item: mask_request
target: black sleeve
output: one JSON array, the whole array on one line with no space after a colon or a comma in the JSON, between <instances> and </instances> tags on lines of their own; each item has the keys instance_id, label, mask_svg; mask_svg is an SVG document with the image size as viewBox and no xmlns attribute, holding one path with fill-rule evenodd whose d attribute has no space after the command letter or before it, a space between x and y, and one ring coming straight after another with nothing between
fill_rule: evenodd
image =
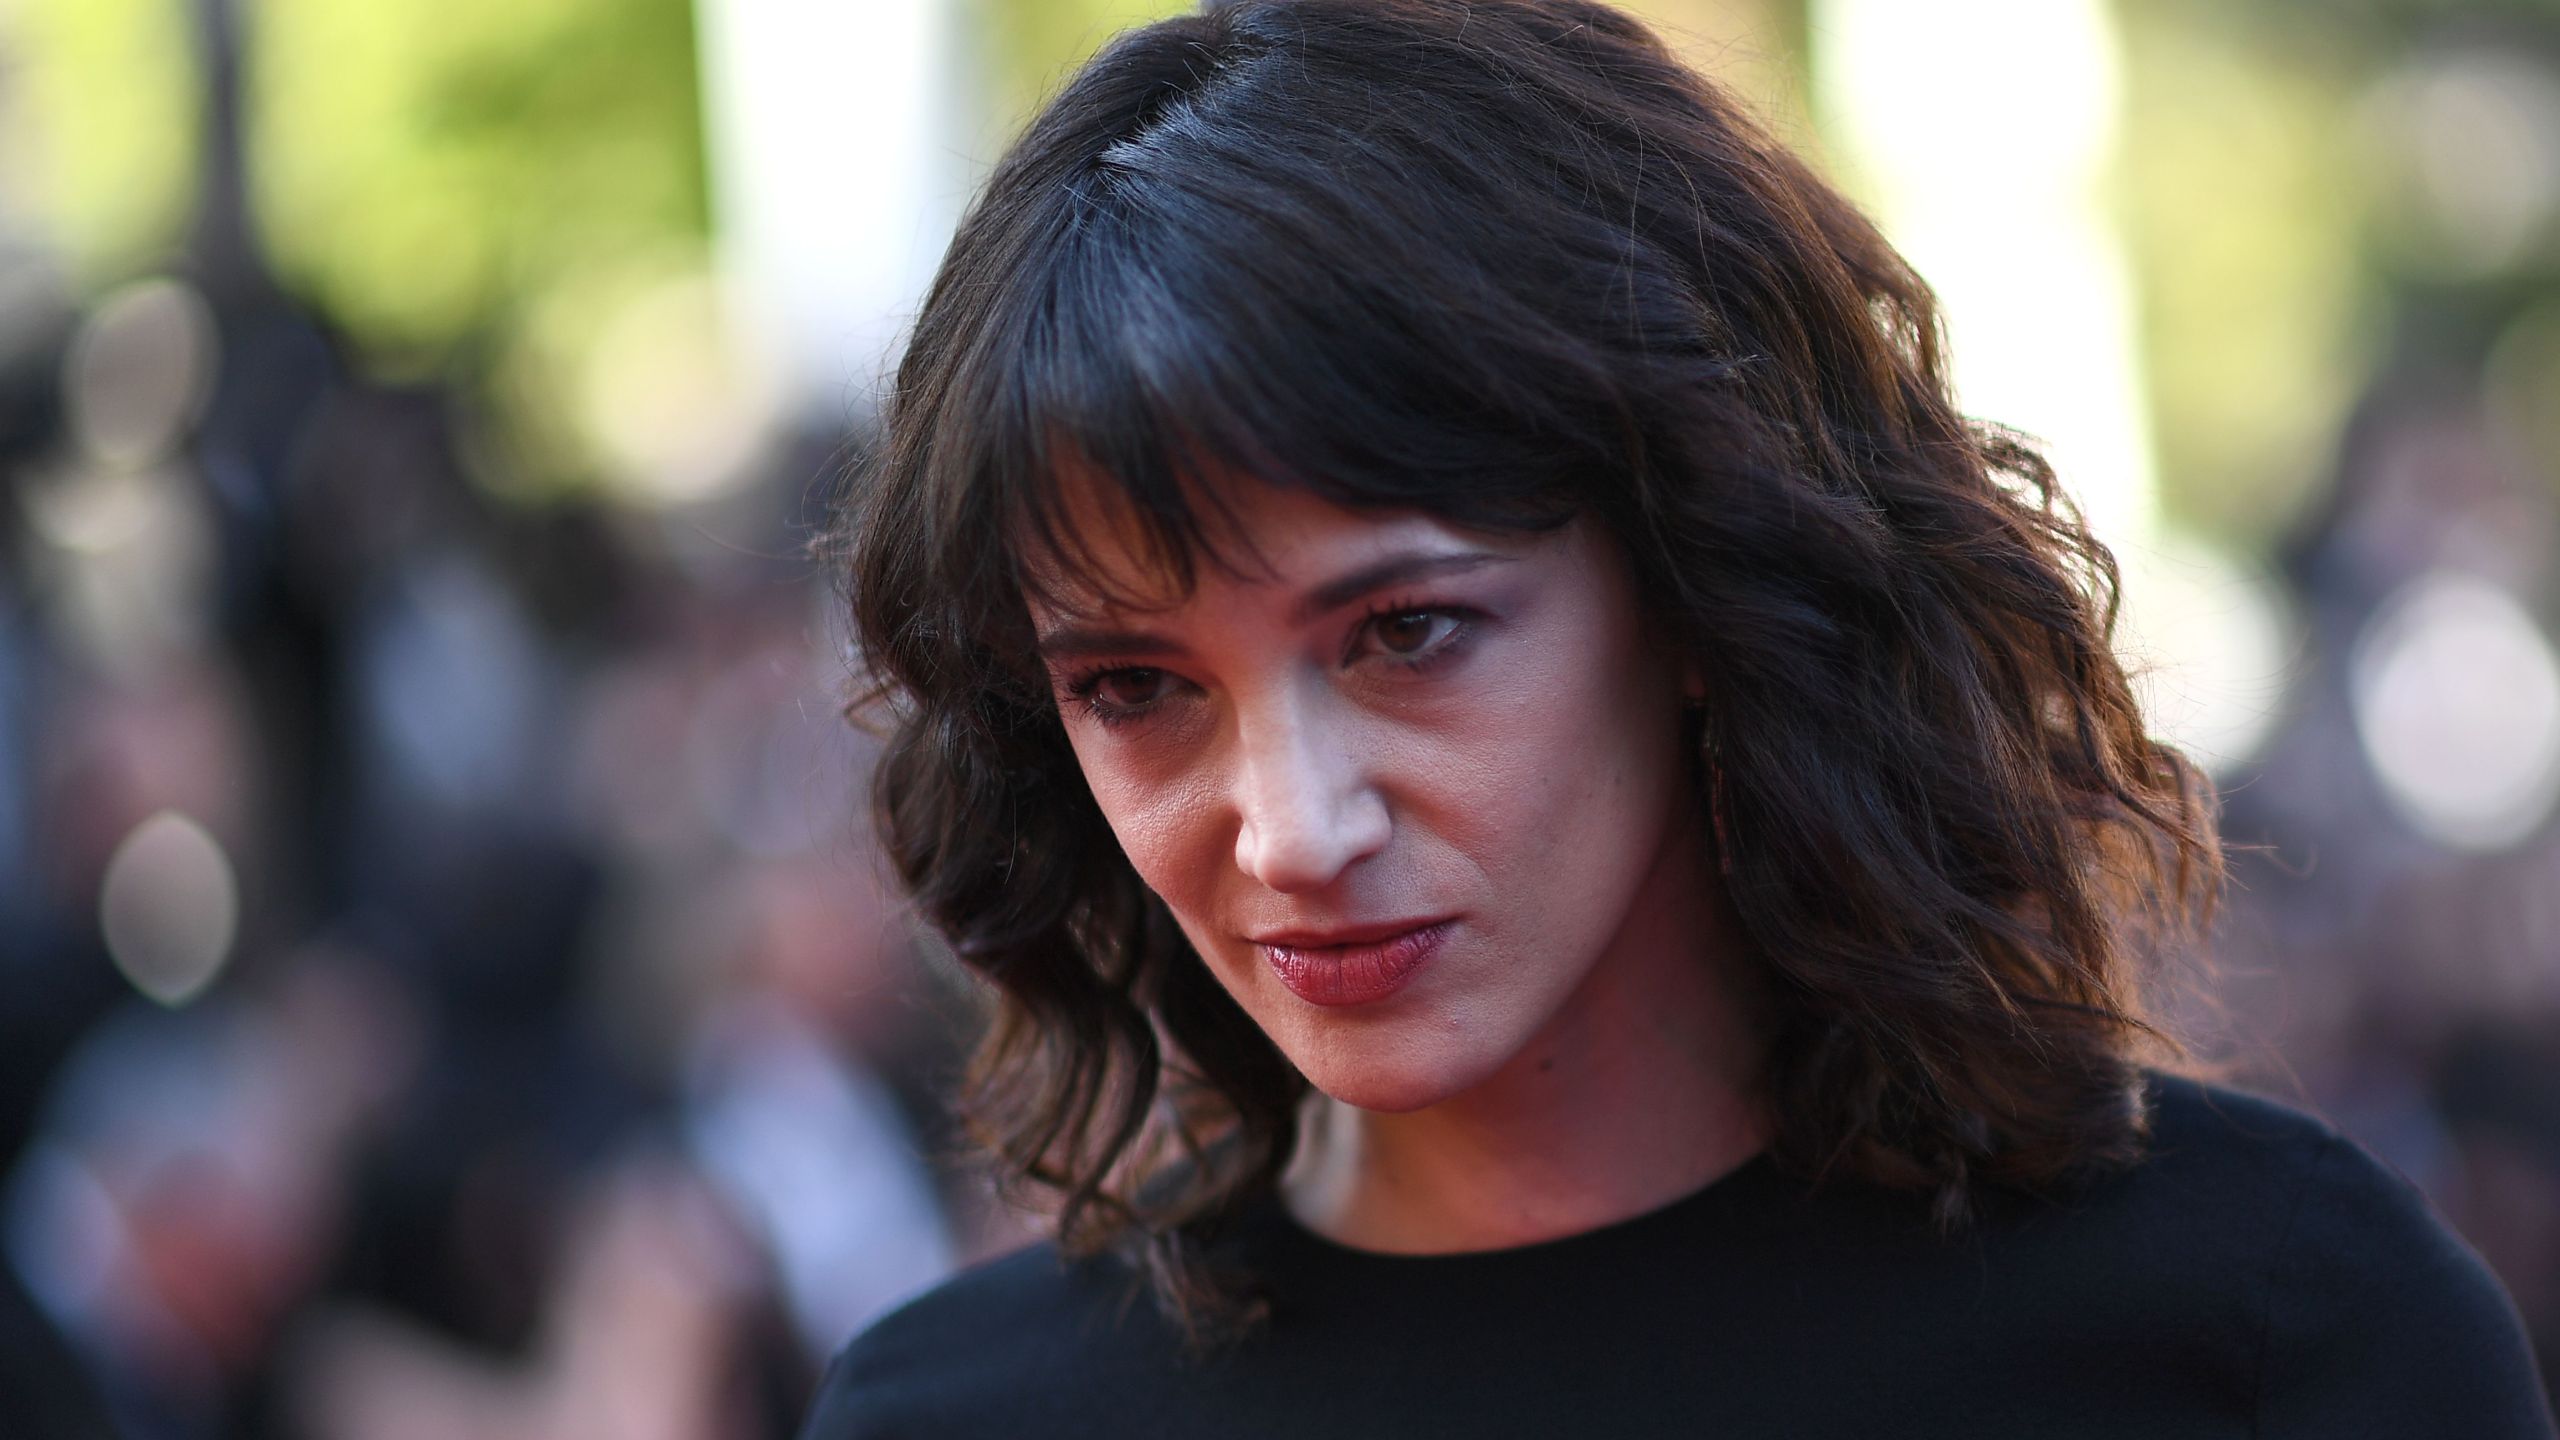
<instances>
[{"instance_id":1,"label":"black sleeve","mask_svg":"<svg viewBox=\"0 0 2560 1440\"><path fill-rule=\"evenodd\" d=\"M850 1344L838 1352L826 1368L809 1411L798 1433L798 1440L887 1440L896 1433L875 1415L866 1414L861 1389L853 1382L854 1346Z\"/></svg>"},{"instance_id":2,"label":"black sleeve","mask_svg":"<svg viewBox=\"0 0 2560 1440\"><path fill-rule=\"evenodd\" d=\"M2398 1440L2552 1440L2553 1419L2513 1304L2477 1256L2437 1218L2417 1189L2346 1139L2330 1135L2310 1165L2270 1280L2256 1433L2270 1440L2394 1437Z\"/></svg>"},{"instance_id":3,"label":"black sleeve","mask_svg":"<svg viewBox=\"0 0 2560 1440\"><path fill-rule=\"evenodd\" d=\"M910 1440L985 1434L971 1399L992 1400L1004 1387L971 1365L972 1349L940 1322L950 1316L911 1305L874 1323L842 1348L825 1370L797 1440Z\"/></svg>"},{"instance_id":4,"label":"black sleeve","mask_svg":"<svg viewBox=\"0 0 2560 1440\"><path fill-rule=\"evenodd\" d=\"M1109 1314L1097 1301L1116 1292L1077 1284L1051 1247L1036 1246L973 1268L876 1320L845 1347L826 1368L799 1440L972 1440L976 1437L1081 1437L1119 1434L1089 1417L1102 1397L1101 1364L1115 1349L1087 1344Z\"/></svg>"}]
</instances>

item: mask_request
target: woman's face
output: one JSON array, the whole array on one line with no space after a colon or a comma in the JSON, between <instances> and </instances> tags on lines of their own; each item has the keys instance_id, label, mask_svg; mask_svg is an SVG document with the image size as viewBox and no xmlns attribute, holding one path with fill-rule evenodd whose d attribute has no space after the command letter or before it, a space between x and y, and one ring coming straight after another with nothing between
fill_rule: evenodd
<instances>
[{"instance_id":1,"label":"woman's face","mask_svg":"<svg viewBox=\"0 0 2560 1440\"><path fill-rule=\"evenodd\" d=\"M1682 751L1682 676L1651 644L1624 563L1586 522L1549 536L1487 537L1417 513L1358 513L1297 491L1236 481L1233 516L1253 547L1233 574L1206 562L1188 595L1147 562L1126 514L1099 484L1070 490L1070 517L1093 545L1107 589L1148 603L1123 609L1088 600L1031 608L1063 721L1090 788L1135 870L1164 901L1219 982L1320 1091L1368 1110L1411 1111L1466 1092L1605 1007L1583 1002L1597 978L1693 944L1705 892L1692 781Z\"/></svg>"}]
</instances>

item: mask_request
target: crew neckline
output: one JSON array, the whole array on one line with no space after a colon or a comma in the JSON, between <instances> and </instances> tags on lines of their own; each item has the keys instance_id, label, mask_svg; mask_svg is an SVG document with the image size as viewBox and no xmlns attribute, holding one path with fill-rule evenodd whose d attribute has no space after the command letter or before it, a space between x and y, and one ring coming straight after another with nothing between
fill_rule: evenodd
<instances>
[{"instance_id":1,"label":"crew neckline","mask_svg":"<svg viewBox=\"0 0 2560 1440\"><path fill-rule=\"evenodd\" d=\"M1774 1172L1769 1149L1764 1147L1703 1186L1647 1210L1585 1230L1513 1246L1439 1252L1395 1252L1368 1249L1336 1241L1306 1226L1291 1212L1276 1191L1263 1198L1259 1224L1292 1248L1348 1265L1451 1269L1534 1260L1639 1240L1661 1228L1688 1224L1702 1211L1732 1205Z\"/></svg>"}]
</instances>

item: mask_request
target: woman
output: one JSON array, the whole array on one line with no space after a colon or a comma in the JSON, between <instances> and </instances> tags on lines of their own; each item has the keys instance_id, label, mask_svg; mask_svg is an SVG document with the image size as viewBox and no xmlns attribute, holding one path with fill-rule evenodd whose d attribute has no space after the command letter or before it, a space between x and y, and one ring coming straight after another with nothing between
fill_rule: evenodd
<instances>
[{"instance_id":1,"label":"woman","mask_svg":"<svg viewBox=\"0 0 2560 1440\"><path fill-rule=\"evenodd\" d=\"M2115 574L2031 447L1954 411L1928 291L1854 211L1629 19L1573 0L1268 0L1147 27L1108 47L1037 116L963 224L922 312L846 529L855 618L893 727L878 779L883 838L923 908L997 997L972 1096L982 1138L1057 1215L1057 1240L931 1293L862 1336L833 1366L807 1435L2538 1435L2550 1430L2510 1306L2411 1190L2331 1131L2285 1109L2159 1074L2142 982L2209 903L2218 865L2203 782L2146 731L2107 641Z\"/></svg>"}]
</instances>

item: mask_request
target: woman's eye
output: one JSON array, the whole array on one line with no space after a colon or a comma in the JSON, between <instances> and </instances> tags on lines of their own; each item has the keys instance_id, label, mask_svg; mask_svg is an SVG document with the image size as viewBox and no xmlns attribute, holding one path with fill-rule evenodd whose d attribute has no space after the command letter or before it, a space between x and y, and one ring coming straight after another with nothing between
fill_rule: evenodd
<instances>
[{"instance_id":1,"label":"woman's eye","mask_svg":"<svg viewBox=\"0 0 2560 1440\"><path fill-rule=\"evenodd\" d=\"M1370 629L1377 651L1401 659L1415 659L1431 653L1447 643L1464 625L1458 616L1444 611L1412 610L1381 614L1371 622Z\"/></svg>"},{"instance_id":2,"label":"woman's eye","mask_svg":"<svg viewBox=\"0 0 2560 1440\"><path fill-rule=\"evenodd\" d=\"M1109 707L1126 710L1142 708L1163 697L1169 685L1169 677L1166 671L1148 667L1133 667L1109 671L1093 678L1087 691L1089 697Z\"/></svg>"},{"instance_id":3,"label":"woman's eye","mask_svg":"<svg viewBox=\"0 0 2560 1440\"><path fill-rule=\"evenodd\" d=\"M1172 673L1155 667L1117 667L1061 680L1061 710L1071 705L1097 722L1112 726L1138 722L1156 713L1160 704L1172 699L1185 683Z\"/></svg>"}]
</instances>

